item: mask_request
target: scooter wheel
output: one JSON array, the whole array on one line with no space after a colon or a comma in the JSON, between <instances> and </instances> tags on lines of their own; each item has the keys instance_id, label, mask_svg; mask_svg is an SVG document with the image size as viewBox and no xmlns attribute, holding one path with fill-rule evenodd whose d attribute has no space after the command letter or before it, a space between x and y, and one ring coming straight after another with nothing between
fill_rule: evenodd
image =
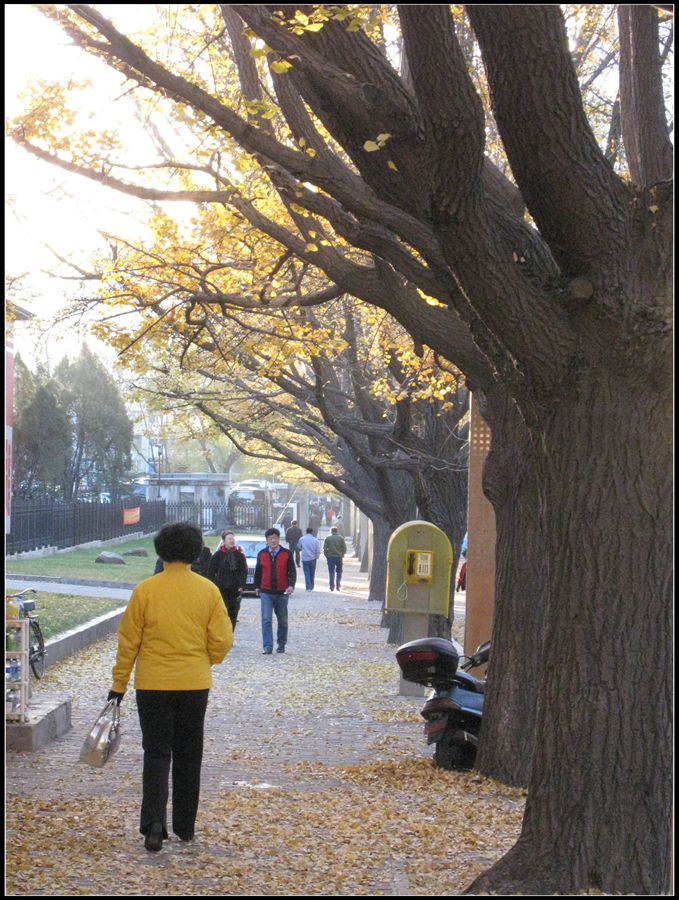
<instances>
[{"instance_id":1,"label":"scooter wheel","mask_svg":"<svg viewBox=\"0 0 679 900\"><path fill-rule=\"evenodd\" d=\"M474 747L468 746L462 747L452 741L453 729L447 729L435 746L434 759L437 766L444 769L465 771L472 768L475 761L476 751Z\"/></svg>"}]
</instances>

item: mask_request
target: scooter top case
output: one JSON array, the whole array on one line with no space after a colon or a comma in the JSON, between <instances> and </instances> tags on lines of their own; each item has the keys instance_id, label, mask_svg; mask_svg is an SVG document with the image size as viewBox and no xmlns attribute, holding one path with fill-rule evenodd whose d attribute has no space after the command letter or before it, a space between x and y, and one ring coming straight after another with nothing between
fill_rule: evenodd
<instances>
[{"instance_id":1,"label":"scooter top case","mask_svg":"<svg viewBox=\"0 0 679 900\"><path fill-rule=\"evenodd\" d=\"M396 653L396 658L405 680L432 687L437 688L452 684L459 662L459 656L454 645L449 639L430 637L409 642L401 646Z\"/></svg>"}]
</instances>

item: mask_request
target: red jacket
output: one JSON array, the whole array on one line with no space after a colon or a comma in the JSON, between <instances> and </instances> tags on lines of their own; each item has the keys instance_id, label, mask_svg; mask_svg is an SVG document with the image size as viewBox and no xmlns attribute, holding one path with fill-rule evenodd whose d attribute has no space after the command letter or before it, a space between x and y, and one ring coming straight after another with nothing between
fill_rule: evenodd
<instances>
[{"instance_id":1,"label":"red jacket","mask_svg":"<svg viewBox=\"0 0 679 900\"><path fill-rule=\"evenodd\" d=\"M288 587L294 587L296 580L296 568L293 555L289 550L284 547L280 547L273 561L268 548L261 550L258 555L253 582L255 589L263 591L267 593L280 594L284 593Z\"/></svg>"}]
</instances>

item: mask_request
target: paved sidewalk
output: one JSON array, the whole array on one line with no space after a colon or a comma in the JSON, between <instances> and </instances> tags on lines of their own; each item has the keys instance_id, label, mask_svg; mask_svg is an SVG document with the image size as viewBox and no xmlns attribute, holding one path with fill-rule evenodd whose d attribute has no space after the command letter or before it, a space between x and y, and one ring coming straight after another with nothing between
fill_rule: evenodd
<instances>
[{"instance_id":1,"label":"paved sidewalk","mask_svg":"<svg viewBox=\"0 0 679 900\"><path fill-rule=\"evenodd\" d=\"M367 576L358 572L358 560L346 559L347 576L341 594L318 588L327 585L327 568L323 559L319 561L315 591L306 593L302 576L290 601L290 631L286 654L261 655L259 602L255 597L243 599L233 647L223 664L212 671L214 680L206 726L206 752L203 770L205 786L236 784L245 780L281 783L281 763L310 760L333 765L374 759L374 745L384 738L406 741L416 755L427 752L416 716L422 699L398 697L399 672L392 646L386 645L386 630L380 627L381 607L367 601ZM74 790L79 792L92 780L90 772L73 766L86 730L107 697L116 647L114 635L55 665L35 689L35 696L72 696L73 729L61 739L27 757L9 752L7 760L7 788L43 796L55 774L72 777ZM115 769L137 773L141 762L140 736L132 684L123 703L125 737ZM379 719L400 714L408 715L412 721L395 725ZM102 779L95 776L91 788L101 786ZM31 778L26 780L26 766L30 757ZM78 586L71 591L93 591L97 589Z\"/></svg>"},{"instance_id":2,"label":"paved sidewalk","mask_svg":"<svg viewBox=\"0 0 679 900\"><path fill-rule=\"evenodd\" d=\"M132 685L123 702L123 736L119 753L104 770L94 770L76 761L86 732L106 700L116 648L115 636L98 642L49 669L34 695L72 698L72 731L33 753L7 752L6 761L9 884L15 895L44 894L59 895L111 893L115 895L226 894L296 895L271 873L251 887L241 863L250 852L256 854L248 865L259 866L257 852L268 853L266 845L239 850L231 886L224 885L214 872L201 889L180 866L183 853L208 853L205 864L213 865L218 855L235 856L224 830L236 828L246 845L248 829L256 835L294 810L293 830L322 816L313 799L337 795L337 829L353 814L362 792L352 793L341 780L351 770L388 760L430 768L431 749L425 745L419 713L423 699L398 696L399 674L393 646L387 645L379 605L367 600L367 576L360 573L358 559L346 558L342 593L327 591L327 565L320 558L314 592L306 593L302 573L290 602L290 630L286 654L262 656L258 599L244 598L232 649L223 664L213 670L214 685L208 706L200 807L195 846L169 841L161 855L146 854L137 830L142 761L141 739ZM368 877L366 893L414 895L403 866L389 863L387 858ZM292 868L302 893L354 895L355 887L335 890L320 881L317 891L310 890L298 859ZM89 865L92 873L109 868L111 889L100 890L87 879ZM30 862L23 877L12 853L22 846ZM96 838L89 827L78 837L89 815L97 816L103 833ZM62 851L76 855L68 865L49 861ZM287 833L280 852L286 859L295 837ZM359 819L375 815L381 802L374 799ZM385 799L390 816L397 824L401 813ZM364 791L380 789L370 779ZM321 852L336 852L324 841Z\"/></svg>"}]
</instances>

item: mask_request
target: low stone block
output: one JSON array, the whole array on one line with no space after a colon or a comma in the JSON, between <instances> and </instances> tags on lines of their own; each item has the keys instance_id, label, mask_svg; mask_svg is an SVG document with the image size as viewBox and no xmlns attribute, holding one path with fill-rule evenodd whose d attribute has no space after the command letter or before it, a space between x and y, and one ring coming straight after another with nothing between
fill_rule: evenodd
<instances>
[{"instance_id":1,"label":"low stone block","mask_svg":"<svg viewBox=\"0 0 679 900\"><path fill-rule=\"evenodd\" d=\"M149 555L147 550L143 548L139 548L131 550L124 551L122 555L125 556L144 557L148 557Z\"/></svg>"},{"instance_id":2,"label":"low stone block","mask_svg":"<svg viewBox=\"0 0 679 900\"><path fill-rule=\"evenodd\" d=\"M23 752L31 752L36 750L64 734L71 728L71 699L30 701L28 711L28 721L24 723L6 723L6 749Z\"/></svg>"},{"instance_id":3,"label":"low stone block","mask_svg":"<svg viewBox=\"0 0 679 900\"><path fill-rule=\"evenodd\" d=\"M122 565L126 565L125 561L120 554L104 551L96 558L95 563Z\"/></svg>"}]
</instances>

